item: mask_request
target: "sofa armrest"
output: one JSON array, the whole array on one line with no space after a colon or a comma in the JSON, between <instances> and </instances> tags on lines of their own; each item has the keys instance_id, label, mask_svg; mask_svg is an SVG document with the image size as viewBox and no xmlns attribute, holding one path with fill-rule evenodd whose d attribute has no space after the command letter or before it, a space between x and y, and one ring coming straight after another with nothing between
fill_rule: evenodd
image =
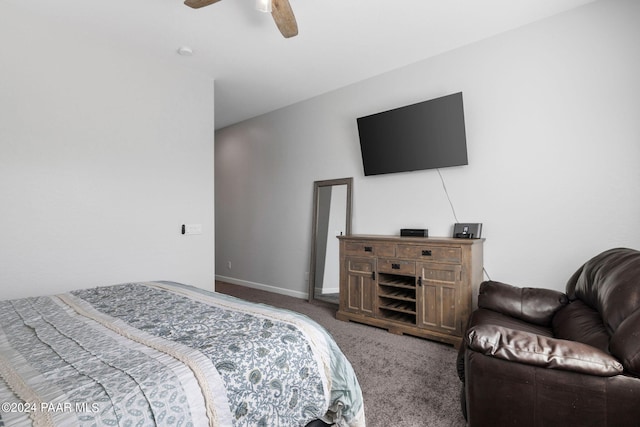
<instances>
[{"instance_id":1,"label":"sofa armrest","mask_svg":"<svg viewBox=\"0 0 640 427\"><path fill-rule=\"evenodd\" d=\"M557 310L569 303L568 297L564 293L548 289L538 288L522 288L513 286L499 282L491 281L486 281L481 284L479 289L478 304L479 308L485 308L523 320L527 322L543 326L550 326L553 316Z\"/></svg>"},{"instance_id":2,"label":"sofa armrest","mask_svg":"<svg viewBox=\"0 0 640 427\"><path fill-rule=\"evenodd\" d=\"M572 371L597 376L612 376L622 373L623 367L621 363L612 356L594 347L582 343L552 338L528 332L520 331L500 326L486 324L473 326L467 333L467 344L470 349L483 354L509 361L527 364L539 367Z\"/></svg>"}]
</instances>

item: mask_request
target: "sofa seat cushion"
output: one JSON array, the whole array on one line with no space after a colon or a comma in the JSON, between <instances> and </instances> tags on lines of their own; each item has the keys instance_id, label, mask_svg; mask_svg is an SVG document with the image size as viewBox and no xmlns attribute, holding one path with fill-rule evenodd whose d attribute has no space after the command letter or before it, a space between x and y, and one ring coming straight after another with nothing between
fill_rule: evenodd
<instances>
[{"instance_id":1,"label":"sofa seat cushion","mask_svg":"<svg viewBox=\"0 0 640 427\"><path fill-rule=\"evenodd\" d=\"M640 376L640 309L638 309L621 324L615 334L611 337L610 350L612 354L621 360L626 370L636 376Z\"/></svg>"},{"instance_id":2,"label":"sofa seat cushion","mask_svg":"<svg viewBox=\"0 0 640 427\"><path fill-rule=\"evenodd\" d=\"M564 370L599 376L614 376L623 372L623 365L612 356L607 353L585 344L543 336L499 326L486 324L472 327L467 333L466 339L469 348L480 353L505 360L545 368Z\"/></svg>"},{"instance_id":3,"label":"sofa seat cushion","mask_svg":"<svg viewBox=\"0 0 640 427\"><path fill-rule=\"evenodd\" d=\"M610 337L602 320L600 313L579 300L575 300L568 305L559 310L553 318L552 324L555 337L558 338L587 344L608 353Z\"/></svg>"}]
</instances>

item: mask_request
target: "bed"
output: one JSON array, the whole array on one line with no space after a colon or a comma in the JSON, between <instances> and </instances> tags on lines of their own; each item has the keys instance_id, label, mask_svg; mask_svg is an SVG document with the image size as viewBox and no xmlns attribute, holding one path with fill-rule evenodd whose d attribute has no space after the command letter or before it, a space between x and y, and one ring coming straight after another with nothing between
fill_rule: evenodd
<instances>
[{"instance_id":1,"label":"bed","mask_svg":"<svg viewBox=\"0 0 640 427\"><path fill-rule=\"evenodd\" d=\"M0 301L0 426L27 425L74 426L78 425L137 426L162 425L191 426L306 426L321 421L342 426L365 426L364 409L360 387L350 364L328 333L306 316L172 282L145 282L105 286L74 291L59 295Z\"/></svg>"}]
</instances>

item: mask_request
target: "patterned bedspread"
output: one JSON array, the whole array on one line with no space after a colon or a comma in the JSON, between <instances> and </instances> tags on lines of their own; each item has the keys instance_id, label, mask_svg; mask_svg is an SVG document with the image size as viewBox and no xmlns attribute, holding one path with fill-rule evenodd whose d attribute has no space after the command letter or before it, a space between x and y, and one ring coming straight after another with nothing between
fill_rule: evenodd
<instances>
[{"instance_id":1,"label":"patterned bedspread","mask_svg":"<svg viewBox=\"0 0 640 427\"><path fill-rule=\"evenodd\" d=\"M345 426L365 426L364 411L360 388L351 366L325 329L303 315L169 282L149 282L99 287L53 296L0 301L0 427L18 425L65 425L148 426L152 425L203 426L304 426L315 418Z\"/></svg>"}]
</instances>

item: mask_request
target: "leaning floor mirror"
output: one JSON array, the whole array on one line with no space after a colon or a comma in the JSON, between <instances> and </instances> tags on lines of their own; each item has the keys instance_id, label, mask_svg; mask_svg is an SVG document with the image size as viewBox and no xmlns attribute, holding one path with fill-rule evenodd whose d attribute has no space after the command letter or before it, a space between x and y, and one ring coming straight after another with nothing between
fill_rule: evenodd
<instances>
[{"instance_id":1,"label":"leaning floor mirror","mask_svg":"<svg viewBox=\"0 0 640 427\"><path fill-rule=\"evenodd\" d=\"M313 197L314 202L313 215L311 253L309 276L309 302L314 299L339 304L339 241L336 236L343 235L349 235L351 231L352 177L332 180L315 181Z\"/></svg>"}]
</instances>

